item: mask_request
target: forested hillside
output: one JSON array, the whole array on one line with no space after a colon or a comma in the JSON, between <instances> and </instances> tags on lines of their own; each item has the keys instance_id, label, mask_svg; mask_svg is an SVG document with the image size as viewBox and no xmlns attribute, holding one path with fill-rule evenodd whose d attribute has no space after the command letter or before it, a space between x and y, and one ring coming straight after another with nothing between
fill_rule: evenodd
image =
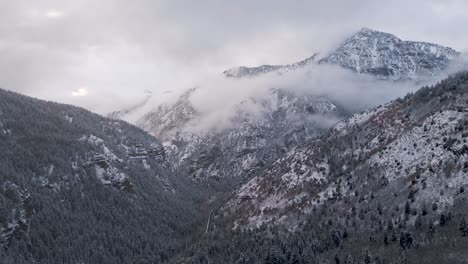
<instances>
[{"instance_id":1,"label":"forested hillside","mask_svg":"<svg viewBox=\"0 0 468 264\"><path fill-rule=\"evenodd\" d=\"M0 263L158 263L166 261L183 246L184 242L198 226L199 216L197 204L202 197L197 188L189 179L174 172L166 161L164 150L159 142L142 130L122 121L110 120L76 107L38 100L0 89Z\"/></svg>"}]
</instances>

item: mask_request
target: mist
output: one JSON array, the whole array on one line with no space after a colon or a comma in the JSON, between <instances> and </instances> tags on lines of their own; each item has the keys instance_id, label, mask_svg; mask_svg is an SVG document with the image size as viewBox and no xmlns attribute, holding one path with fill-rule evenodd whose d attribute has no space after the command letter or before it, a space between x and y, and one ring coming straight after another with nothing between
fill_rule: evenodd
<instances>
[{"instance_id":1,"label":"mist","mask_svg":"<svg viewBox=\"0 0 468 264\"><path fill-rule=\"evenodd\" d=\"M238 79L225 77L221 74L215 74L195 83L197 88L190 98L190 102L197 113L197 117L186 125L185 129L194 133L214 132L239 126L239 116L243 116L242 120L254 121L263 119L264 115L273 112L277 107L276 102L272 100L272 90L277 89L291 93L299 97L304 96L322 97L330 100L350 113L357 113L372 107L383 104L417 90L423 86L432 85L443 79L450 74L463 70L468 70L466 58L462 57L458 60L454 61L446 71L434 76L425 76L418 79L412 79L404 81L382 80L377 79L373 76L365 74L356 74L355 72L332 65L313 64L303 69L281 74L274 72L258 76ZM163 104L168 105L173 104L184 90L168 94L164 97L153 98L152 102L138 112L143 113L150 111L152 107ZM329 127L340 120L329 116L325 117L317 115L311 117L318 126ZM134 114L128 121L135 122L139 116Z\"/></svg>"}]
</instances>

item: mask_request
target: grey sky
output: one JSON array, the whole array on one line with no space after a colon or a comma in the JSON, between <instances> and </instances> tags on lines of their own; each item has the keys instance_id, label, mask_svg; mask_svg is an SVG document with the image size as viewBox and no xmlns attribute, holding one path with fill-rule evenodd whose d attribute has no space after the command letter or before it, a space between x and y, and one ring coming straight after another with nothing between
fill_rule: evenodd
<instances>
[{"instance_id":1,"label":"grey sky","mask_svg":"<svg viewBox=\"0 0 468 264\"><path fill-rule=\"evenodd\" d=\"M393 1L363 0L294 1L274 0L244 0L232 1L210 0L201 1L159 0L80 0L76 1L0 0L0 87L42 98L80 105L101 113L144 97L144 89L152 90L156 95L165 91L191 86L199 79L211 73L217 73L231 66L284 63L289 63L305 58L316 52L325 53L354 31L364 26L392 33L404 39L433 42L452 47L460 51L468 50L468 17L465 12L468 8L468 0L397 0Z\"/></svg>"}]
</instances>

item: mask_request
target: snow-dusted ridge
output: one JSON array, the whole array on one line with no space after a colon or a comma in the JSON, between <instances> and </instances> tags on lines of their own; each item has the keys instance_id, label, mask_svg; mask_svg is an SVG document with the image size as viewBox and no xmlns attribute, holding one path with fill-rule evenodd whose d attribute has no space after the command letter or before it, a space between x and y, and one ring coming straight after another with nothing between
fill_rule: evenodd
<instances>
[{"instance_id":1,"label":"snow-dusted ridge","mask_svg":"<svg viewBox=\"0 0 468 264\"><path fill-rule=\"evenodd\" d=\"M257 228L263 225L284 225L290 229L294 229L309 215L322 206L327 210L333 210L338 214L348 214L349 206L354 205L358 208L378 207L396 222L404 216L404 212L395 213L390 210L395 207L403 208L408 201L416 211L432 206L440 212L450 210L459 194L468 184L468 81L468 72L453 76L434 87L424 88L414 94L354 116L338 124L327 134L304 146L293 149L275 162L262 173L256 176L242 186L222 210L226 216L235 211L233 228Z\"/></svg>"}]
</instances>

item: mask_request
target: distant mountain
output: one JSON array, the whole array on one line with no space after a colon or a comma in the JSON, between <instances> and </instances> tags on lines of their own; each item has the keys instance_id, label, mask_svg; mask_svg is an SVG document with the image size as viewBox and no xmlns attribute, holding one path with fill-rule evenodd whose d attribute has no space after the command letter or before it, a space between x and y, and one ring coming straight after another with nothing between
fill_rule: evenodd
<instances>
[{"instance_id":1,"label":"distant mountain","mask_svg":"<svg viewBox=\"0 0 468 264\"><path fill-rule=\"evenodd\" d=\"M157 140L142 130L125 122L108 119L76 107L38 100L0 89L0 258L2 263L120 263L145 262L156 263L167 260L174 250L182 246L183 234L190 231L199 218L196 208L197 188L188 178L175 173L167 162L163 147Z\"/></svg>"},{"instance_id":2,"label":"distant mountain","mask_svg":"<svg viewBox=\"0 0 468 264\"><path fill-rule=\"evenodd\" d=\"M451 48L432 43L408 41L404 41L391 34L378 31L366 28L365 27L344 41L338 48L320 60L316 61L317 54L300 62L289 65L265 65L257 67L238 67L227 70L223 72L226 77L238 78L247 77L252 77L271 72L277 72L281 74L285 72L292 71L306 67L312 64L326 64L337 65L350 70L360 73L373 75L380 79L409 79L433 75L437 74L446 69L449 65L451 61L461 54Z\"/></svg>"},{"instance_id":3,"label":"distant mountain","mask_svg":"<svg viewBox=\"0 0 468 264\"><path fill-rule=\"evenodd\" d=\"M354 71L358 73L365 73L374 75L380 78L400 79L401 78L412 78L422 75L432 75L446 69L451 60L460 54L451 48L445 47L435 44L423 42L404 41L391 34L378 31L366 28L364 28L346 40L332 53L318 62L321 64L334 64Z\"/></svg>"},{"instance_id":4,"label":"distant mountain","mask_svg":"<svg viewBox=\"0 0 468 264\"><path fill-rule=\"evenodd\" d=\"M261 260L272 260L268 263L308 263L312 258L314 263L370 263L465 263L468 253L464 248L468 240L468 191L468 72L452 76L433 87L424 87L416 93L356 115L339 123L327 133L318 138L289 151L267 168L238 189L222 207L215 208L208 223L206 240L192 247L191 252L200 252L195 258L206 258L213 262L240 262L255 263ZM216 246L216 251L205 250Z\"/></svg>"}]
</instances>

